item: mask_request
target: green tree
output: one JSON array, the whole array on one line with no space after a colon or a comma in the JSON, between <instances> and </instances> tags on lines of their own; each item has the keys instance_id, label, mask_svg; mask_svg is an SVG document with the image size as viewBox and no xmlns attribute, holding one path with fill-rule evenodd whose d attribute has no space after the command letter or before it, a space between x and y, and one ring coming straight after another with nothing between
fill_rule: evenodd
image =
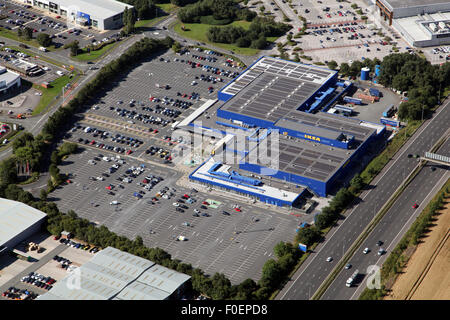
<instances>
[{"instance_id":1,"label":"green tree","mask_svg":"<svg viewBox=\"0 0 450 320\"><path fill-rule=\"evenodd\" d=\"M282 277L281 271L279 266L277 262L273 259L269 259L264 265L262 269L262 274L261 278L259 282L262 287L274 288L280 281Z\"/></svg>"},{"instance_id":2,"label":"green tree","mask_svg":"<svg viewBox=\"0 0 450 320\"><path fill-rule=\"evenodd\" d=\"M332 60L328 62L327 66L329 69L336 70L338 66L337 62L334 60Z\"/></svg>"},{"instance_id":3,"label":"green tree","mask_svg":"<svg viewBox=\"0 0 450 320\"><path fill-rule=\"evenodd\" d=\"M79 42L76 40L72 42L69 47L70 47L70 54L71 56L75 56L78 55L79 51L80 51Z\"/></svg>"},{"instance_id":4,"label":"green tree","mask_svg":"<svg viewBox=\"0 0 450 320\"><path fill-rule=\"evenodd\" d=\"M48 194L46 190L45 189L41 189L40 194L40 200L42 201L46 201L47 199Z\"/></svg>"},{"instance_id":5,"label":"green tree","mask_svg":"<svg viewBox=\"0 0 450 320\"><path fill-rule=\"evenodd\" d=\"M15 183L17 180L17 174L16 161L14 157L10 157L0 162L0 188L1 190L1 186L9 185Z\"/></svg>"},{"instance_id":6,"label":"green tree","mask_svg":"<svg viewBox=\"0 0 450 320\"><path fill-rule=\"evenodd\" d=\"M172 50L176 53L179 53L181 50L181 44L178 42L176 40L172 46Z\"/></svg>"},{"instance_id":7,"label":"green tree","mask_svg":"<svg viewBox=\"0 0 450 320\"><path fill-rule=\"evenodd\" d=\"M311 245L319 240L321 236L321 232L315 227L313 226L311 227L301 228L298 232L296 236L296 241L300 243L304 244L307 246L311 246ZM322 216L318 215L317 219L319 219L319 216Z\"/></svg>"},{"instance_id":8,"label":"green tree","mask_svg":"<svg viewBox=\"0 0 450 320\"><path fill-rule=\"evenodd\" d=\"M348 76L350 72L350 68L349 64L344 62L345 63L341 63L339 71L340 74L341 72L342 76Z\"/></svg>"},{"instance_id":9,"label":"green tree","mask_svg":"<svg viewBox=\"0 0 450 320\"><path fill-rule=\"evenodd\" d=\"M52 41L49 35L45 33L41 33L37 35L37 40L40 45L44 47L48 47L49 46L52 44Z\"/></svg>"},{"instance_id":10,"label":"green tree","mask_svg":"<svg viewBox=\"0 0 450 320\"><path fill-rule=\"evenodd\" d=\"M33 29L29 27L25 27L24 29L23 36L25 40L31 40L32 38L33 33Z\"/></svg>"},{"instance_id":11,"label":"green tree","mask_svg":"<svg viewBox=\"0 0 450 320\"><path fill-rule=\"evenodd\" d=\"M360 175L358 174L356 174L352 179L350 182L350 185L352 189L355 193L359 192L364 186L364 182Z\"/></svg>"}]
</instances>

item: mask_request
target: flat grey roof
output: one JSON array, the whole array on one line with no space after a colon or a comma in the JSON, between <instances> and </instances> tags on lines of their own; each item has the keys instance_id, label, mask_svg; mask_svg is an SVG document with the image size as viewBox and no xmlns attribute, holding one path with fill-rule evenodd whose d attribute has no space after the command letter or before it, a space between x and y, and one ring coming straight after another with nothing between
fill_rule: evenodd
<instances>
[{"instance_id":1,"label":"flat grey roof","mask_svg":"<svg viewBox=\"0 0 450 320\"><path fill-rule=\"evenodd\" d=\"M383 2L388 4L394 9L399 8L416 7L433 5L440 4L448 4L448 1L444 0L380 0Z\"/></svg>"},{"instance_id":2,"label":"flat grey roof","mask_svg":"<svg viewBox=\"0 0 450 320\"><path fill-rule=\"evenodd\" d=\"M126 8L132 8L133 6L118 1L112 0L51 0L54 2L65 8L77 7L78 10L91 16L105 19L121 13Z\"/></svg>"},{"instance_id":3,"label":"flat grey roof","mask_svg":"<svg viewBox=\"0 0 450 320\"><path fill-rule=\"evenodd\" d=\"M280 139L278 145L278 155L279 159L277 168L271 167L274 169L293 174L307 177L325 182L334 175L337 170L344 164L356 149L342 149L300 139L290 139L280 135ZM267 166L263 163L259 163L259 158L256 152L260 154L267 154L270 158L271 152L270 153L272 139L268 139L267 144L263 144L249 152L245 158L245 161L249 161L249 159L258 159L258 165L263 166Z\"/></svg>"},{"instance_id":4,"label":"flat grey roof","mask_svg":"<svg viewBox=\"0 0 450 320\"><path fill-rule=\"evenodd\" d=\"M293 121L285 119L281 119L274 124L276 125L288 129L299 131L329 139L336 140L341 136L341 131L337 131L312 124L307 124L301 121Z\"/></svg>"},{"instance_id":5,"label":"flat grey roof","mask_svg":"<svg viewBox=\"0 0 450 320\"><path fill-rule=\"evenodd\" d=\"M46 217L46 214L32 207L22 203L2 198L0 198L0 247L33 225Z\"/></svg>"},{"instance_id":6,"label":"flat grey roof","mask_svg":"<svg viewBox=\"0 0 450 320\"><path fill-rule=\"evenodd\" d=\"M79 288L73 285L73 276L69 275L54 285L50 292L42 295L42 299L52 300L53 299L76 300L108 300L112 299L121 300L162 300L168 297L185 282L190 279L190 276L166 268L156 264L153 262L119 250L112 247L108 247L95 254L93 258L81 266L77 271L80 277Z\"/></svg>"}]
</instances>

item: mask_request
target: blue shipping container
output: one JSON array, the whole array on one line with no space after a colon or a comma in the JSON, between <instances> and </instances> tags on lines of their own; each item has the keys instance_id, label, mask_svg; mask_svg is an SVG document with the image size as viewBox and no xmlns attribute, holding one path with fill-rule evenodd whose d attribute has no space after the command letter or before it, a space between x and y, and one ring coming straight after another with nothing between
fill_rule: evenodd
<instances>
[{"instance_id":1,"label":"blue shipping container","mask_svg":"<svg viewBox=\"0 0 450 320\"><path fill-rule=\"evenodd\" d=\"M388 119L383 117L381 118L380 119L380 123L387 125L393 126L394 127L398 127L400 126L400 122L396 120L390 119Z\"/></svg>"},{"instance_id":2,"label":"blue shipping container","mask_svg":"<svg viewBox=\"0 0 450 320\"><path fill-rule=\"evenodd\" d=\"M363 102L362 101L361 99L348 97L347 96L343 98L344 101L348 103L351 103L359 105Z\"/></svg>"},{"instance_id":3,"label":"blue shipping container","mask_svg":"<svg viewBox=\"0 0 450 320\"><path fill-rule=\"evenodd\" d=\"M380 92L379 90L374 88L370 88L369 91L370 95L373 96L380 97Z\"/></svg>"}]
</instances>

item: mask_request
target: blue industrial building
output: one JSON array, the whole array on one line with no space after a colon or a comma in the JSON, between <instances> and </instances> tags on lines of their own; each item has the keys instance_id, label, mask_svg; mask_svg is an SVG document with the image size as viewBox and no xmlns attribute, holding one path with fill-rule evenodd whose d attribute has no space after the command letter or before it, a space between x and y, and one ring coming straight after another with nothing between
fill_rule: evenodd
<instances>
[{"instance_id":1,"label":"blue industrial building","mask_svg":"<svg viewBox=\"0 0 450 320\"><path fill-rule=\"evenodd\" d=\"M256 142L251 150L228 150L240 157L238 167L241 173L231 170L218 173L214 170L221 167L220 161L209 165L207 172L199 173L197 168L190 178L208 184L208 178L215 178L209 183L214 185L218 183L224 188L228 188L219 179L240 183L227 186L231 190L246 184L246 191L241 193L251 194L251 188L261 188L256 179L241 176L244 171L270 176L282 182L294 184L298 187L305 188L320 196L325 196L333 189L340 178L345 177L358 161L367 152L367 147L379 137L385 128L382 126L318 111L325 110L351 87L351 82L339 82L336 71L265 56L259 59L218 92L219 105L216 113L218 119L215 124L222 126L221 131L227 128L242 129L248 141ZM279 152L277 166L267 165L260 162L260 153L263 149L268 155L275 146L273 141L274 137L279 137L276 146ZM292 205L294 200L287 201L262 198L258 194L261 201L282 205Z\"/></svg>"}]
</instances>

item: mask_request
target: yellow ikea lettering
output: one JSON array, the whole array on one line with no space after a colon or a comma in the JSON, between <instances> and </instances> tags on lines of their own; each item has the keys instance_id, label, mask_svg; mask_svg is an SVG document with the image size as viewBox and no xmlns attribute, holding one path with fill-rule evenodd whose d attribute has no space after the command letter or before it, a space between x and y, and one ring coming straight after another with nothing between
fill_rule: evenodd
<instances>
[{"instance_id":1,"label":"yellow ikea lettering","mask_svg":"<svg viewBox=\"0 0 450 320\"><path fill-rule=\"evenodd\" d=\"M313 136L305 134L304 137L308 139L320 142L320 138L318 137Z\"/></svg>"}]
</instances>

